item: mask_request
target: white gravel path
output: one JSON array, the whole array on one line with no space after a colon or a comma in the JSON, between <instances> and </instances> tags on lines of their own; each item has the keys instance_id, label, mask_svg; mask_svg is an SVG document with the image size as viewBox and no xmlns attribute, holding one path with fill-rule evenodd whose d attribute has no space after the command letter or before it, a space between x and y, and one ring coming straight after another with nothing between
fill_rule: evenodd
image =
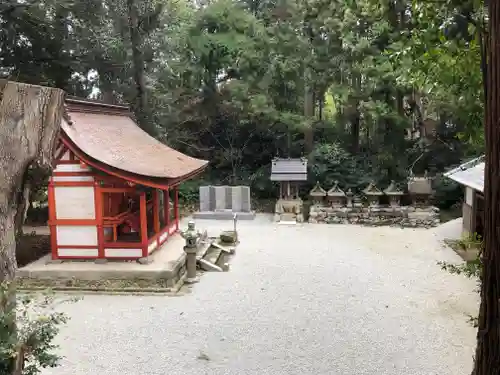
<instances>
[{"instance_id":1,"label":"white gravel path","mask_svg":"<svg viewBox=\"0 0 500 375\"><path fill-rule=\"evenodd\" d=\"M72 319L58 338L65 359L60 367L44 371L43 375L197 375L204 374L225 375L305 375L458 375L470 373L476 331L467 323L467 314L474 314L478 306L474 281L444 272L436 264L437 260L458 261L458 257L450 250L441 246L439 231L326 225L281 226L268 222L269 218L260 216L254 222L240 222L241 243L227 273L206 273L190 294L181 297L87 296L81 301L64 307ZM197 225L212 229L230 228L230 223L200 221ZM202 351L210 360L198 359Z\"/></svg>"}]
</instances>

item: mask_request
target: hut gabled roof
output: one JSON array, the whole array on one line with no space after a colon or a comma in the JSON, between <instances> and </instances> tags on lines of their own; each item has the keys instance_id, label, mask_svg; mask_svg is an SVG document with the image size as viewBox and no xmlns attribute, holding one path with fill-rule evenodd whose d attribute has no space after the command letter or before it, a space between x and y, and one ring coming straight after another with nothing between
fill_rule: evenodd
<instances>
[{"instance_id":1,"label":"hut gabled roof","mask_svg":"<svg viewBox=\"0 0 500 375\"><path fill-rule=\"evenodd\" d=\"M480 192L484 192L484 179L485 167L484 156L474 159L455 168L445 173L444 176L449 178L455 181L460 184L471 188Z\"/></svg>"},{"instance_id":2,"label":"hut gabled roof","mask_svg":"<svg viewBox=\"0 0 500 375\"><path fill-rule=\"evenodd\" d=\"M339 185L338 181L335 181L333 187L328 190L327 195L331 197L345 197L346 195L344 191L339 187Z\"/></svg>"},{"instance_id":3,"label":"hut gabled roof","mask_svg":"<svg viewBox=\"0 0 500 375\"><path fill-rule=\"evenodd\" d=\"M78 157L91 166L106 172L131 181L138 180L141 184L148 180L155 181L156 185L164 186L184 180L202 171L208 165L207 161L191 157L169 147L152 137L144 131L136 124L127 106L112 105L81 99L67 98L66 103L66 115L61 124L63 141Z\"/></svg>"},{"instance_id":4,"label":"hut gabled roof","mask_svg":"<svg viewBox=\"0 0 500 375\"><path fill-rule=\"evenodd\" d=\"M382 191L376 186L374 182L370 182L368 186L362 191L365 195L370 196L378 196L383 195Z\"/></svg>"},{"instance_id":5,"label":"hut gabled roof","mask_svg":"<svg viewBox=\"0 0 500 375\"><path fill-rule=\"evenodd\" d=\"M317 182L315 186L313 188L309 193L310 196L315 197L324 197L328 194L327 193L321 186L319 182Z\"/></svg>"},{"instance_id":6,"label":"hut gabled roof","mask_svg":"<svg viewBox=\"0 0 500 375\"><path fill-rule=\"evenodd\" d=\"M307 159L303 158L276 158L272 160L271 175L271 181L307 181Z\"/></svg>"}]
</instances>

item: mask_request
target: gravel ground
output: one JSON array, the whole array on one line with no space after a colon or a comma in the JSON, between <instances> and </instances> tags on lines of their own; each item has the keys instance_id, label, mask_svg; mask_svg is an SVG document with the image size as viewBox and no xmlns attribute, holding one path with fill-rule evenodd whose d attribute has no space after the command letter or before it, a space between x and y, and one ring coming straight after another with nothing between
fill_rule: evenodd
<instances>
[{"instance_id":1,"label":"gravel ground","mask_svg":"<svg viewBox=\"0 0 500 375\"><path fill-rule=\"evenodd\" d=\"M58 338L64 360L59 368L47 370L42 374L67 375L101 374L106 375L197 375L201 374L304 375L458 375L470 373L476 331L467 323L467 315L477 311L477 296L474 281L444 272L436 264L437 260L460 261L455 253L441 246L439 229L424 230L323 225L284 226L270 223L268 217L260 216L254 221L239 223L241 244L231 262L229 273L206 273L189 294L177 297L113 296L86 296L79 302L63 306L72 318ZM213 230L229 229L232 223L200 221L198 226Z\"/></svg>"}]
</instances>

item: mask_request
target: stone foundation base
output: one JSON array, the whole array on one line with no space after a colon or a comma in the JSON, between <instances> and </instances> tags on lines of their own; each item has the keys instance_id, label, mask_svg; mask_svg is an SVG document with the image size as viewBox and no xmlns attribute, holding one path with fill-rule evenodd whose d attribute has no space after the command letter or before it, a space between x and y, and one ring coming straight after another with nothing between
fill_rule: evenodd
<instances>
[{"instance_id":1,"label":"stone foundation base","mask_svg":"<svg viewBox=\"0 0 500 375\"><path fill-rule=\"evenodd\" d=\"M229 210L227 211L207 211L197 212L192 215L196 219L222 220L232 220L235 214L237 214L237 220L255 220L255 212L234 212Z\"/></svg>"},{"instance_id":2,"label":"stone foundation base","mask_svg":"<svg viewBox=\"0 0 500 375\"><path fill-rule=\"evenodd\" d=\"M439 210L435 207L415 207L411 206L393 207L331 207L314 205L310 207L309 223L346 224L356 224L374 226L395 225L405 227L423 227L427 228L436 226L440 223L439 214Z\"/></svg>"}]
</instances>

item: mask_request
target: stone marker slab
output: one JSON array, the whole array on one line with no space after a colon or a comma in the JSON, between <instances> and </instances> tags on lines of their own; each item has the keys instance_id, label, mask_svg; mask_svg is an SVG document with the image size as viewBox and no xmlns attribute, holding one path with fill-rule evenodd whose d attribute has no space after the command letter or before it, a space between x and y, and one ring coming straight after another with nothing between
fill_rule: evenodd
<instances>
[{"instance_id":1,"label":"stone marker slab","mask_svg":"<svg viewBox=\"0 0 500 375\"><path fill-rule=\"evenodd\" d=\"M212 210L211 203L211 190L212 186L201 186L199 189L200 211L204 212L205 211L210 211Z\"/></svg>"},{"instance_id":2,"label":"stone marker slab","mask_svg":"<svg viewBox=\"0 0 500 375\"><path fill-rule=\"evenodd\" d=\"M226 210L226 186L214 186L213 188L215 192L215 211L220 210Z\"/></svg>"},{"instance_id":3,"label":"stone marker slab","mask_svg":"<svg viewBox=\"0 0 500 375\"><path fill-rule=\"evenodd\" d=\"M243 209L242 211L242 191L241 186L236 186L232 188L231 204L232 202L231 207L233 212L237 212L244 211Z\"/></svg>"},{"instance_id":4,"label":"stone marker slab","mask_svg":"<svg viewBox=\"0 0 500 375\"><path fill-rule=\"evenodd\" d=\"M238 220L251 220L255 218L255 214L251 209L251 203L250 188L247 186L200 186L200 211L194 214L194 218L201 219L209 219L232 220L234 214L237 214Z\"/></svg>"},{"instance_id":5,"label":"stone marker slab","mask_svg":"<svg viewBox=\"0 0 500 375\"><path fill-rule=\"evenodd\" d=\"M241 191L241 211L244 212L250 212L251 210L251 203L250 188L247 186L242 186L240 187Z\"/></svg>"}]
</instances>

